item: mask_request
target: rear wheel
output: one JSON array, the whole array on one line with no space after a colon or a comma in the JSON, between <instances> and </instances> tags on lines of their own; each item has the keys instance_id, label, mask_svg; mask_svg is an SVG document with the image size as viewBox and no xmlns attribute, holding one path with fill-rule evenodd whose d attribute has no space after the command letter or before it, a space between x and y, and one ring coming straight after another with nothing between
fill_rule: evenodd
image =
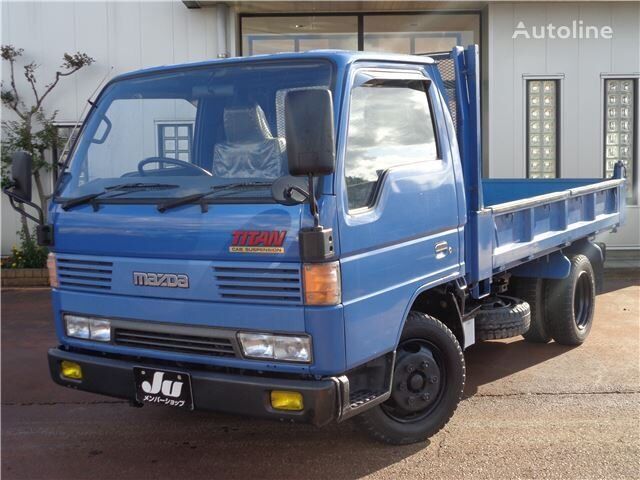
<instances>
[{"instance_id":1,"label":"rear wheel","mask_svg":"<svg viewBox=\"0 0 640 480\"><path fill-rule=\"evenodd\" d=\"M544 301L545 297L545 282L542 278L512 277L510 281L510 292L513 296L521 299L527 302L530 307L530 325L528 330L522 334L526 341L536 343L547 343L552 339L546 324L545 307Z\"/></svg>"},{"instance_id":2,"label":"rear wheel","mask_svg":"<svg viewBox=\"0 0 640 480\"><path fill-rule=\"evenodd\" d=\"M397 349L391 397L386 402L370 409L355 417L356 421L365 431L378 440L392 444L408 444L423 441L437 432L448 422L456 408L463 392L465 380L465 364L462 349L452 332L440 321L423 313L412 311L409 315Z\"/></svg>"},{"instance_id":3,"label":"rear wheel","mask_svg":"<svg viewBox=\"0 0 640 480\"><path fill-rule=\"evenodd\" d=\"M546 313L550 334L557 343L568 345L580 345L585 341L592 327L595 303L595 281L593 269L586 255L579 254L571 257L571 269L568 277L560 280L547 280L546 287L547 308Z\"/></svg>"}]
</instances>

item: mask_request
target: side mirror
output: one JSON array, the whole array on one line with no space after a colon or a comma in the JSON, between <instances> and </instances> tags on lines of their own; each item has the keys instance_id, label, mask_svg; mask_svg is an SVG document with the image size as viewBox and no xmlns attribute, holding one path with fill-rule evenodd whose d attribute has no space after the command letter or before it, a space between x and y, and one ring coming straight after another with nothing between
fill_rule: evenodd
<instances>
[{"instance_id":1,"label":"side mirror","mask_svg":"<svg viewBox=\"0 0 640 480\"><path fill-rule=\"evenodd\" d=\"M11 174L11 178L13 183L12 188L13 193L17 201L24 202L30 202L32 198L32 157L29 153L22 151L14 153L12 157Z\"/></svg>"},{"instance_id":2,"label":"side mirror","mask_svg":"<svg viewBox=\"0 0 640 480\"><path fill-rule=\"evenodd\" d=\"M319 176L333 173L335 169L335 147L333 117L333 108L331 92L325 89L302 89L288 92L285 98L285 123L288 166L290 175L299 176Z\"/></svg>"},{"instance_id":3,"label":"side mirror","mask_svg":"<svg viewBox=\"0 0 640 480\"><path fill-rule=\"evenodd\" d=\"M277 203L289 206L299 204L305 202L309 197L307 179L300 177L295 177L290 175L286 175L275 180L272 185L272 196Z\"/></svg>"},{"instance_id":4,"label":"side mirror","mask_svg":"<svg viewBox=\"0 0 640 480\"><path fill-rule=\"evenodd\" d=\"M332 228L321 227L317 201L314 190L314 176L332 174L335 170L335 147L332 97L330 91L325 89L302 89L288 92L285 98L285 112L286 140L289 174L298 177L307 177L308 189L306 190L296 185L275 185L274 198L282 197L307 196L314 221L314 226L301 229L299 233L300 255L303 262L325 261L335 254ZM283 179L284 184L289 183Z\"/></svg>"},{"instance_id":5,"label":"side mirror","mask_svg":"<svg viewBox=\"0 0 640 480\"><path fill-rule=\"evenodd\" d=\"M41 207L32 201L32 157L28 152L21 151L14 153L12 157L11 174L11 183L3 188L3 192L8 196L12 208L22 216L31 220L37 224L37 240L39 245L46 246L53 245L53 226L49 224L45 224L45 218L44 213ZM27 212L23 206L27 205L36 211L37 216Z\"/></svg>"}]
</instances>

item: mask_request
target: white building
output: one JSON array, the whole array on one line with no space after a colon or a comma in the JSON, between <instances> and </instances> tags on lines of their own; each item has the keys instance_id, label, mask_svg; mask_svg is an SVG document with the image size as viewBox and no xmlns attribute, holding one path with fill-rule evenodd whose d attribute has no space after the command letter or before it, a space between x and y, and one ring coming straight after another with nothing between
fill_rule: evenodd
<instances>
[{"instance_id":1,"label":"white building","mask_svg":"<svg viewBox=\"0 0 640 480\"><path fill-rule=\"evenodd\" d=\"M632 185L625 226L614 235L605 236L610 248L640 249L640 209L638 205L638 176L640 77L640 2L355 2L88 2L2 1L2 43L25 49L22 61L41 64L39 75L42 84L52 77L64 52L84 51L96 59L96 63L64 81L45 104L48 111L58 110L58 120L62 126L73 124L80 119L88 98L105 77L148 66L188 62L229 56L326 48L362 49L415 53L446 50L456 44L481 44L483 86L484 172L487 177L603 177L614 159L627 158ZM545 82L552 94L545 140L534 130L535 105L528 103L528 92L538 81ZM20 222L3 196L2 205L2 254L8 254ZM623 88L626 96L609 96L609 91ZM3 118L10 118L10 112L3 109ZM3 67L3 79L6 83L8 71ZM18 87L27 92L22 81ZM624 100L624 105L610 105Z\"/></svg>"}]
</instances>

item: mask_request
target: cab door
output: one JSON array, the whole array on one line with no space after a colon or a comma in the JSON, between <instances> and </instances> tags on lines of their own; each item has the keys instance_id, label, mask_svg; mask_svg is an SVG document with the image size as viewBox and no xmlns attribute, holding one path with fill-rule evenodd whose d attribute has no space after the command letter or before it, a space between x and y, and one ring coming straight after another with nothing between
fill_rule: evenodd
<instances>
[{"instance_id":1,"label":"cab door","mask_svg":"<svg viewBox=\"0 0 640 480\"><path fill-rule=\"evenodd\" d=\"M459 235L461 224L458 213L455 176L438 91L423 71L417 67L378 69L361 68L351 74L352 84L344 103L338 154L337 191L347 362L350 367L394 349L410 302L419 290L456 278L461 270Z\"/></svg>"}]
</instances>

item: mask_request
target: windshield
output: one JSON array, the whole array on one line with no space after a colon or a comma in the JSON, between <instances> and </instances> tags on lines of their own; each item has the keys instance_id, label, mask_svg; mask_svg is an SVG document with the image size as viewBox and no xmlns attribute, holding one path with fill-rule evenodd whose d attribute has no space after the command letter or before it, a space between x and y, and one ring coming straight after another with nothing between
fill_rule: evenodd
<instances>
[{"instance_id":1,"label":"windshield","mask_svg":"<svg viewBox=\"0 0 640 480\"><path fill-rule=\"evenodd\" d=\"M85 127L58 190L58 198L67 199L95 194L124 185L145 183L169 185L165 188L130 188L118 194L118 199L144 200L181 197L210 190L226 184L241 182L261 183L262 188L238 189L224 196L225 201L242 198L270 199L270 182L287 173L284 108L284 99L288 91L305 88L330 88L332 72L330 62L297 60L241 63L179 69L164 73L147 74L115 82L106 89ZM108 201L109 196L100 194L101 201Z\"/></svg>"}]
</instances>

